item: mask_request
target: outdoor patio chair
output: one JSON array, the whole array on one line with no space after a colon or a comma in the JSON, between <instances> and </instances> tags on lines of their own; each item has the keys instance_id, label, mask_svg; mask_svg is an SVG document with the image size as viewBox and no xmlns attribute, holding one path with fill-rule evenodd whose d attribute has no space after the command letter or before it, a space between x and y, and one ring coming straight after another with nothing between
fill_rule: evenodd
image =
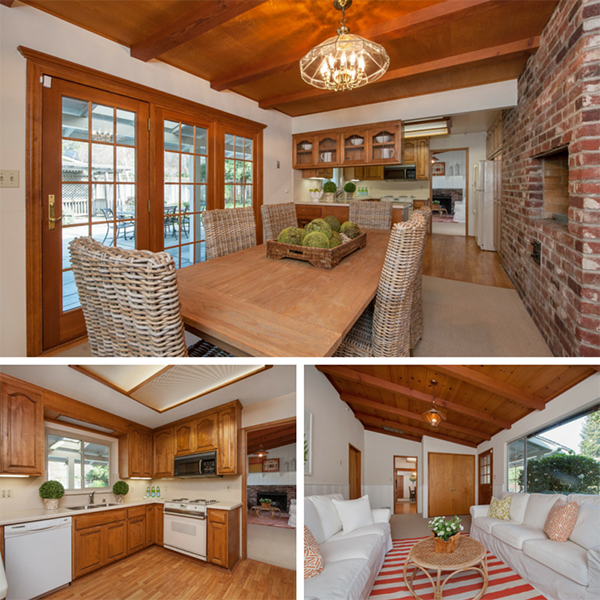
<instances>
[{"instance_id":1,"label":"outdoor patio chair","mask_svg":"<svg viewBox=\"0 0 600 600\"><path fill-rule=\"evenodd\" d=\"M416 218L418 214L422 214L425 218L426 222L426 231L423 240L421 254L418 264L418 269L415 282L412 307L411 328L411 337L410 346L412 350L421 339L423 334L422 288L423 270L423 261L426 242L432 216L432 209L426 205L412 212L411 219Z\"/></svg>"},{"instance_id":2,"label":"outdoor patio chair","mask_svg":"<svg viewBox=\"0 0 600 600\"><path fill-rule=\"evenodd\" d=\"M243 250L257 245L256 236L256 226L252 207L245 208L219 209L202 212L204 222L207 260L209 260Z\"/></svg>"},{"instance_id":3,"label":"outdoor patio chair","mask_svg":"<svg viewBox=\"0 0 600 600\"><path fill-rule=\"evenodd\" d=\"M178 225L178 218L175 214L178 206L164 206L164 233L165 239L169 235L169 231L172 237L176 237L176 231L175 226Z\"/></svg>"},{"instance_id":4,"label":"outdoor patio chair","mask_svg":"<svg viewBox=\"0 0 600 600\"><path fill-rule=\"evenodd\" d=\"M132 232L130 239L135 239L135 220L125 221L114 220L114 213L112 209L108 208L102 208L100 209L107 223L107 230L102 241L103 245L116 224L116 240L120 237L119 231L123 234L123 240L128 240L127 233L130 229ZM117 214L117 219L123 219L132 218L127 215L120 213Z\"/></svg>"},{"instance_id":5,"label":"outdoor patio chair","mask_svg":"<svg viewBox=\"0 0 600 600\"><path fill-rule=\"evenodd\" d=\"M419 260L422 252L423 239L426 234L426 220L424 214L417 214L414 218L406 222L395 224L392 231L375 300L363 313L346 336L337 350L334 356L349 357L403 357L410 356L411 323L413 295Z\"/></svg>"},{"instance_id":6,"label":"outdoor patio chair","mask_svg":"<svg viewBox=\"0 0 600 600\"><path fill-rule=\"evenodd\" d=\"M183 321L181 317L175 266L172 256L165 252L154 253L146 250L125 249L105 246L91 237L79 237L69 242L69 247L74 276L86 324L92 355L105 357L146 356L204 356L223 357L232 355L202 340L186 349Z\"/></svg>"},{"instance_id":7,"label":"outdoor patio chair","mask_svg":"<svg viewBox=\"0 0 600 600\"><path fill-rule=\"evenodd\" d=\"M392 218L393 206L391 202L376 202L356 200L351 200L349 204L349 221L355 223L361 228L383 230L390 230L392 225Z\"/></svg>"},{"instance_id":8,"label":"outdoor patio chair","mask_svg":"<svg viewBox=\"0 0 600 600\"><path fill-rule=\"evenodd\" d=\"M262 205L261 208L265 236L265 240L276 240L282 230L288 227L298 227L298 221L295 207L295 203L281 203L283 204Z\"/></svg>"}]
</instances>

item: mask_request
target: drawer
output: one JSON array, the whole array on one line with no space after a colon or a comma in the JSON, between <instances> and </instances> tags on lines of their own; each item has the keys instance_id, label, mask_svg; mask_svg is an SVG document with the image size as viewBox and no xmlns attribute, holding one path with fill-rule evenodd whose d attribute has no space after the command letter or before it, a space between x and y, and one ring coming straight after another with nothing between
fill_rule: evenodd
<instances>
[{"instance_id":1,"label":"drawer","mask_svg":"<svg viewBox=\"0 0 600 600\"><path fill-rule=\"evenodd\" d=\"M218 523L227 524L228 520L228 511L216 509L209 509L208 512L209 522L214 523Z\"/></svg>"},{"instance_id":2,"label":"drawer","mask_svg":"<svg viewBox=\"0 0 600 600\"><path fill-rule=\"evenodd\" d=\"M321 215L321 207L319 206L314 207L312 206L301 205L297 204L296 207L296 211L298 216L314 218L319 218Z\"/></svg>"},{"instance_id":3,"label":"drawer","mask_svg":"<svg viewBox=\"0 0 600 600\"><path fill-rule=\"evenodd\" d=\"M74 528L77 530L85 529L111 523L125 520L127 517L127 511L124 509L120 509L116 510L112 510L96 512L85 515L79 515L74 517Z\"/></svg>"},{"instance_id":4,"label":"drawer","mask_svg":"<svg viewBox=\"0 0 600 600\"><path fill-rule=\"evenodd\" d=\"M127 516L129 519L141 516L144 516L146 513L146 506L143 505L141 506L134 507L127 509Z\"/></svg>"}]
</instances>

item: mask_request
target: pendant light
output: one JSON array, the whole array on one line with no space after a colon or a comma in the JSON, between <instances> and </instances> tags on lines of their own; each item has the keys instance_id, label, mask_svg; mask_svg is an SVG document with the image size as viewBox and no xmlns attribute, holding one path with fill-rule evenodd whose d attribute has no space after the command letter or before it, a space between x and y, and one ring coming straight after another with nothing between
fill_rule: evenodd
<instances>
[{"instance_id":1,"label":"pendant light","mask_svg":"<svg viewBox=\"0 0 600 600\"><path fill-rule=\"evenodd\" d=\"M262 437L261 437L258 451L252 454L251 456L254 456L260 458L264 458L268 455L268 451L264 450L262 443Z\"/></svg>"},{"instance_id":2,"label":"pendant light","mask_svg":"<svg viewBox=\"0 0 600 600\"><path fill-rule=\"evenodd\" d=\"M302 79L314 87L336 91L351 90L368 84L377 80L382 77L389 67L390 59L385 49L380 45L355 34L350 34L345 19L345 11L352 4L352 0L334 0L333 6L342 12L341 26L337 30L337 36L329 38L307 53L300 61L300 68Z\"/></svg>"},{"instance_id":3,"label":"pendant light","mask_svg":"<svg viewBox=\"0 0 600 600\"><path fill-rule=\"evenodd\" d=\"M427 411L422 414L422 418L429 423L432 428L437 428L441 422L446 420L446 415L443 413L437 410L435 403L435 387L437 384L437 380L430 380L433 388L433 405L431 409Z\"/></svg>"}]
</instances>

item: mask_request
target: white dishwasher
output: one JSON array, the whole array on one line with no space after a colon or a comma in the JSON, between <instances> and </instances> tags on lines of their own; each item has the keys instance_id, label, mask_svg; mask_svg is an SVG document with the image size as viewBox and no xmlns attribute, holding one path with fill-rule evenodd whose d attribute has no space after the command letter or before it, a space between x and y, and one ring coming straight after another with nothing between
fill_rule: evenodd
<instances>
[{"instance_id":1,"label":"white dishwasher","mask_svg":"<svg viewBox=\"0 0 600 600\"><path fill-rule=\"evenodd\" d=\"M48 520L5 526L5 568L8 587L7 600L29 600L69 584L72 580L71 541L72 517L65 517Z\"/></svg>"}]
</instances>

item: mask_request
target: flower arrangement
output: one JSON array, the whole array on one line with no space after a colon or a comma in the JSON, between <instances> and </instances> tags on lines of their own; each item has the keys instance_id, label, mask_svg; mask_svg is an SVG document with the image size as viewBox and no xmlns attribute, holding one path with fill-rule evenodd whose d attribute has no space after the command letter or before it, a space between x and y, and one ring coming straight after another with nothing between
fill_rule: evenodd
<instances>
[{"instance_id":1,"label":"flower arrangement","mask_svg":"<svg viewBox=\"0 0 600 600\"><path fill-rule=\"evenodd\" d=\"M435 536L444 540L447 541L456 534L464 530L464 527L460 524L462 520L456 516L452 518L437 517L429 521L429 527Z\"/></svg>"}]
</instances>

